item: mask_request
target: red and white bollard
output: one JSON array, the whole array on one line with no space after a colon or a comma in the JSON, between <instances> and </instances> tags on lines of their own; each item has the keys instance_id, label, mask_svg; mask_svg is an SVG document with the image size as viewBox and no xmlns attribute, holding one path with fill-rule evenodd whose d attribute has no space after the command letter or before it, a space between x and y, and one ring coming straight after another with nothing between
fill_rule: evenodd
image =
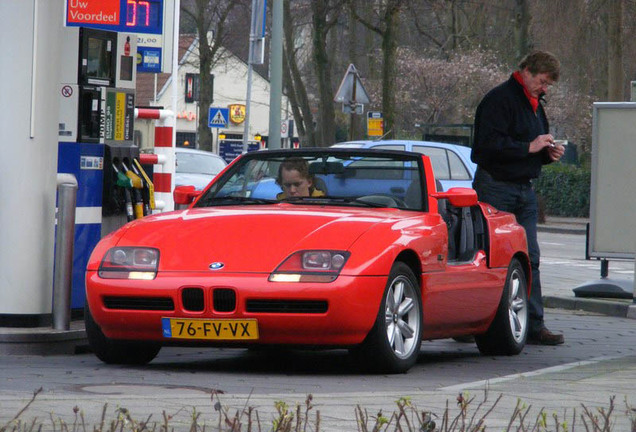
<instances>
[{"instance_id":1,"label":"red and white bollard","mask_svg":"<svg viewBox=\"0 0 636 432\"><path fill-rule=\"evenodd\" d=\"M175 161L175 146L173 141L175 121L176 122L174 113L169 110L146 108L139 108L135 110L135 118L156 120L155 128L154 155L140 155L140 163L145 164L153 163L153 178L155 197L155 210L160 212L174 210L174 201L172 193L174 188L174 175L176 166Z\"/></svg>"}]
</instances>

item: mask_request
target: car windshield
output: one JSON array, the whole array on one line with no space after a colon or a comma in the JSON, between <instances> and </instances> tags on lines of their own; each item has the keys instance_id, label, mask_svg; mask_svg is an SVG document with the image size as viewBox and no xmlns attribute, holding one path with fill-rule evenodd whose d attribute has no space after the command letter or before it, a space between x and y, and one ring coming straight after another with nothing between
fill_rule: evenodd
<instances>
[{"instance_id":1,"label":"car windshield","mask_svg":"<svg viewBox=\"0 0 636 432\"><path fill-rule=\"evenodd\" d=\"M204 174L215 175L222 171L226 164L223 159L221 159L213 155L209 155L201 153L196 153L176 152L176 173L193 174Z\"/></svg>"},{"instance_id":2,"label":"car windshield","mask_svg":"<svg viewBox=\"0 0 636 432\"><path fill-rule=\"evenodd\" d=\"M285 202L298 204L332 205L423 210L423 171L421 155L413 153L393 151L336 149L332 148L315 150L273 150L247 153L233 163L229 170L215 180L211 186L196 203L195 207L266 204Z\"/></svg>"}]
</instances>

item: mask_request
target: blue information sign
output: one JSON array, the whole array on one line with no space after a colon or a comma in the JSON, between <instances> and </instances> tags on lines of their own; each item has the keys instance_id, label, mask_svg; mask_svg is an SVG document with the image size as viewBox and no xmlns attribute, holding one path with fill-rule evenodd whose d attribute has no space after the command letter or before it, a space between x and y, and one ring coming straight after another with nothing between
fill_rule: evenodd
<instances>
[{"instance_id":1,"label":"blue information sign","mask_svg":"<svg viewBox=\"0 0 636 432\"><path fill-rule=\"evenodd\" d=\"M219 143L219 154L225 161L229 163L237 157L241 155L243 151L243 142L239 140L221 140ZM259 143L248 143L248 152L255 151L259 149Z\"/></svg>"},{"instance_id":2,"label":"blue information sign","mask_svg":"<svg viewBox=\"0 0 636 432\"><path fill-rule=\"evenodd\" d=\"M208 123L208 127L213 127L220 128L227 127L229 119L229 108L209 107Z\"/></svg>"},{"instance_id":3,"label":"blue information sign","mask_svg":"<svg viewBox=\"0 0 636 432\"><path fill-rule=\"evenodd\" d=\"M160 73L161 71L162 60L161 58L162 52L161 48L153 47L137 47L137 72L143 72Z\"/></svg>"}]
</instances>

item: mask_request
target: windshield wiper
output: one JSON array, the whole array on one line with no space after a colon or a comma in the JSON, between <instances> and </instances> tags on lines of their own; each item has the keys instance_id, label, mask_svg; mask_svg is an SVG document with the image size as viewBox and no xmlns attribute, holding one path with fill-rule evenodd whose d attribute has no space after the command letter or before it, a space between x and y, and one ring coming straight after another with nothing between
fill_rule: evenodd
<instances>
[{"instance_id":1,"label":"windshield wiper","mask_svg":"<svg viewBox=\"0 0 636 432\"><path fill-rule=\"evenodd\" d=\"M292 203L317 203L322 204L339 203L359 205L376 208L384 208L388 207L387 205L362 199L358 197L342 197L323 196L319 197L296 197L286 198L285 201Z\"/></svg>"},{"instance_id":2,"label":"windshield wiper","mask_svg":"<svg viewBox=\"0 0 636 432\"><path fill-rule=\"evenodd\" d=\"M237 196L227 195L229 196L218 197L214 197L206 200L205 204L208 206L212 206L231 205L238 203L245 204L270 204L279 202L278 200L253 197L249 197Z\"/></svg>"}]
</instances>

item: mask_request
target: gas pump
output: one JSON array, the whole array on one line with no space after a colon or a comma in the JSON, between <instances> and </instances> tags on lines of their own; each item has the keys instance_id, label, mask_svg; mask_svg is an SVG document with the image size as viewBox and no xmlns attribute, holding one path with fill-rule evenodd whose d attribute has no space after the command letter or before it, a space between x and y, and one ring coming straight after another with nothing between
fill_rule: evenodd
<instances>
[{"instance_id":1,"label":"gas pump","mask_svg":"<svg viewBox=\"0 0 636 432\"><path fill-rule=\"evenodd\" d=\"M58 157L58 173L73 173L78 182L71 302L71 309L83 309L85 300L85 285L84 276L87 261L94 247L102 237L144 213L135 210L135 202L143 209L143 188L148 186L129 169L139 155L139 149L134 145L133 132L136 71L137 35L80 27L65 27L60 92L60 111Z\"/></svg>"}]
</instances>

